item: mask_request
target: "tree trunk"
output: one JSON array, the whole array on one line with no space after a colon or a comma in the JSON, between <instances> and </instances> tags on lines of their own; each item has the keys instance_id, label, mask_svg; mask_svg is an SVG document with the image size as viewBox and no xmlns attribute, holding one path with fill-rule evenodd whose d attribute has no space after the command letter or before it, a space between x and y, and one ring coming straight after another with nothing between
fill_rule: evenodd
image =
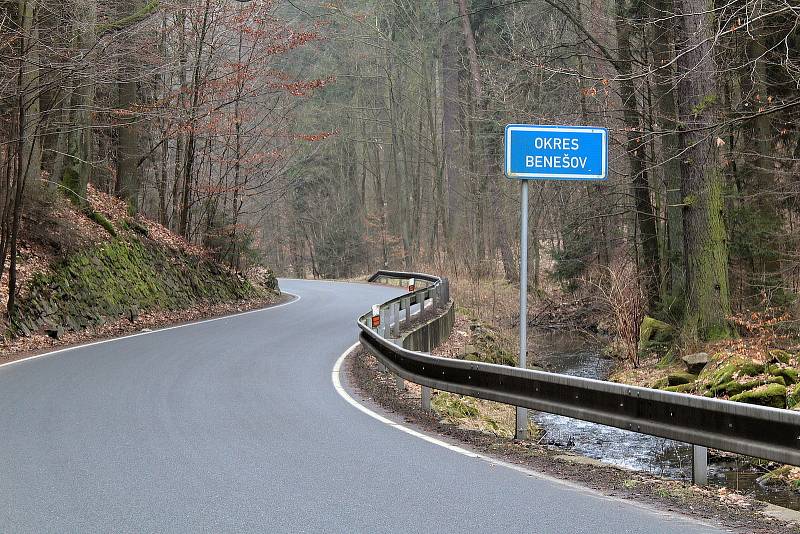
<instances>
[{"instance_id":1,"label":"tree trunk","mask_svg":"<svg viewBox=\"0 0 800 534\"><path fill-rule=\"evenodd\" d=\"M440 28L440 48L439 59L442 113L442 149L444 180L446 184L446 211L444 228L445 236L451 255L454 248L454 241L455 229L460 221L459 198L459 183L463 179L461 169L458 160L458 95L459 75L457 51L451 31L446 27L441 26L449 13L451 3L447 0L438 0Z\"/></svg>"},{"instance_id":2,"label":"tree trunk","mask_svg":"<svg viewBox=\"0 0 800 534\"><path fill-rule=\"evenodd\" d=\"M619 58L616 66L620 75L619 89L623 107L623 118L627 132L626 150L628 155L632 190L639 233L642 245L643 257L644 280L648 298L649 307L653 307L659 298L660 268L656 222L650 195L650 190L647 171L645 165L646 155L639 109L632 75L631 32L625 0L616 0L616 23Z\"/></svg>"},{"instance_id":3,"label":"tree trunk","mask_svg":"<svg viewBox=\"0 0 800 534\"><path fill-rule=\"evenodd\" d=\"M81 53L83 65L78 78L74 82L70 106L72 117L67 142L67 151L63 172L60 180L70 198L79 205L85 205L87 187L90 177L93 151L92 110L94 106L95 87L94 79L89 67L94 59L93 51L95 47L96 34L97 8L95 0L79 0L76 4L82 14L81 20L77 21L75 30L77 46Z\"/></svg>"},{"instance_id":4,"label":"tree trunk","mask_svg":"<svg viewBox=\"0 0 800 534\"><path fill-rule=\"evenodd\" d=\"M655 96L658 112L658 129L662 131L661 142L662 161L661 166L664 176L664 182L666 186L668 247L670 293L674 296L682 296L684 288L683 229L680 183L681 182L678 134L677 130L674 88L674 73L670 62L674 56L674 20L664 17L664 13L672 13L674 8L672 0L657 0L655 5L651 10L651 16L655 21L653 27L652 54L655 71Z\"/></svg>"},{"instance_id":5,"label":"tree trunk","mask_svg":"<svg viewBox=\"0 0 800 534\"><path fill-rule=\"evenodd\" d=\"M40 133L41 112L40 108L39 47L39 33L35 18L34 0L20 0L19 5L22 34L21 46L23 47L19 78L20 105L24 107L24 122L20 124L21 134L19 155L22 175L25 184L30 185L41 178L41 140Z\"/></svg>"},{"instance_id":6,"label":"tree trunk","mask_svg":"<svg viewBox=\"0 0 800 534\"><path fill-rule=\"evenodd\" d=\"M138 131L136 118L132 114L132 109L137 100L137 82L131 79L134 75L130 65L126 65L120 72L124 79L118 83L118 104L117 169L117 185L116 189L120 198L126 202L131 213L138 212L139 189L138 164Z\"/></svg>"},{"instance_id":7,"label":"tree trunk","mask_svg":"<svg viewBox=\"0 0 800 534\"><path fill-rule=\"evenodd\" d=\"M767 48L764 43L765 33L763 20L757 20L751 24L750 37L747 41L746 50L748 65L742 74L742 88L748 88L744 96L750 102L749 110L756 114L744 131L751 135L745 137L743 149L745 153L756 153L746 157L747 176L745 194L753 196L753 224L758 227L757 233L761 242L752 244L755 252L751 257L759 289L780 284L780 257L781 242L778 238L783 226L783 221L778 208L778 186L774 167L770 169L772 161L770 157L771 149L772 129L770 115L763 112L767 105L768 94L767 87Z\"/></svg>"},{"instance_id":8,"label":"tree trunk","mask_svg":"<svg viewBox=\"0 0 800 534\"><path fill-rule=\"evenodd\" d=\"M713 38L713 2L709 0L675 0L676 10L679 15L678 66L678 88L677 101L682 130L680 136L683 153L681 165L681 191L683 199L684 254L686 274L686 300L685 329L688 336L706 339L716 339L729 336L731 332L727 319L731 312L727 272L728 250L723 214L723 176L720 166L714 129L717 124L717 72L711 49Z\"/></svg>"},{"instance_id":9,"label":"tree trunk","mask_svg":"<svg viewBox=\"0 0 800 534\"><path fill-rule=\"evenodd\" d=\"M178 228L178 233L189 239L189 210L192 202L193 178L193 168L196 146L196 125L200 102L201 90L201 75L202 63L205 41L208 28L208 22L211 6L211 0L206 0L201 24L197 42L197 52L194 60L192 82L192 96L189 113L189 131L187 137L181 178L182 184L182 189Z\"/></svg>"}]
</instances>

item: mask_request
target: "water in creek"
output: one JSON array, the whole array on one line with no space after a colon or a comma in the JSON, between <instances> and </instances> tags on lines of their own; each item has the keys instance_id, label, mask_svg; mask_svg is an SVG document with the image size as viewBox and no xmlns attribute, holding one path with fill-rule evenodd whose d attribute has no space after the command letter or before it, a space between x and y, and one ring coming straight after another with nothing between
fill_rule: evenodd
<instances>
[{"instance_id":1,"label":"water in creek","mask_svg":"<svg viewBox=\"0 0 800 534\"><path fill-rule=\"evenodd\" d=\"M687 480L691 479L691 445L542 412L532 412L531 418L546 432L541 442L566 448L578 454L623 467L677 479ZM534 333L531 337L531 352L538 364L546 367L548 371L589 378L606 379L614 366L614 361L602 357L597 344L579 336L548 333ZM762 500L800 511L800 493L784 487L776 488L760 484L756 480L763 472L747 467L738 467L735 460L710 458L709 478L712 483L738 490Z\"/></svg>"}]
</instances>

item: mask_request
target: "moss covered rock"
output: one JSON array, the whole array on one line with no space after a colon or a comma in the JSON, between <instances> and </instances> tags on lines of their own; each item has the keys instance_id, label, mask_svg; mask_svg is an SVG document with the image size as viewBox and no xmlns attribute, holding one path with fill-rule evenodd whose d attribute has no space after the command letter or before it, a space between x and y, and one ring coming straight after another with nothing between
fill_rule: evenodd
<instances>
[{"instance_id":1,"label":"moss covered rock","mask_svg":"<svg viewBox=\"0 0 800 534\"><path fill-rule=\"evenodd\" d=\"M664 391L668 391L682 393L686 393L695 391L696 385L697 384L691 383L682 384L673 386L669 386L662 388Z\"/></svg>"},{"instance_id":2,"label":"moss covered rock","mask_svg":"<svg viewBox=\"0 0 800 534\"><path fill-rule=\"evenodd\" d=\"M733 380L720 385L711 387L710 390L713 396L734 396L743 392L748 391L766 384L778 384L784 386L786 385L782 377L770 377L766 379L740 380Z\"/></svg>"},{"instance_id":3,"label":"moss covered rock","mask_svg":"<svg viewBox=\"0 0 800 534\"><path fill-rule=\"evenodd\" d=\"M787 403L787 390L785 386L778 384L767 384L745 392L732 396L729 400L740 402L778 408L785 408Z\"/></svg>"},{"instance_id":4,"label":"moss covered rock","mask_svg":"<svg viewBox=\"0 0 800 534\"><path fill-rule=\"evenodd\" d=\"M654 343L666 343L672 341L676 333L675 329L672 325L648 316L644 318L640 326L639 345L639 350L646 350Z\"/></svg>"},{"instance_id":5,"label":"moss covered rock","mask_svg":"<svg viewBox=\"0 0 800 534\"><path fill-rule=\"evenodd\" d=\"M661 389L666 387L670 385L669 384L668 377L663 377L653 382L653 383L650 387L654 389Z\"/></svg>"},{"instance_id":6,"label":"moss covered rock","mask_svg":"<svg viewBox=\"0 0 800 534\"><path fill-rule=\"evenodd\" d=\"M735 358L726 362L716 369L712 370L705 370L700 375L700 379L705 381L712 387L719 386L740 377L755 376L764 373L766 365L739 358Z\"/></svg>"},{"instance_id":7,"label":"moss covered rock","mask_svg":"<svg viewBox=\"0 0 800 534\"><path fill-rule=\"evenodd\" d=\"M746 361L746 362L739 364L737 368L737 371L740 376L755 376L761 374L765 371L765 365L761 363L758 363L750 361Z\"/></svg>"},{"instance_id":8,"label":"moss covered rock","mask_svg":"<svg viewBox=\"0 0 800 534\"><path fill-rule=\"evenodd\" d=\"M754 388L762 384L761 382L757 381L740 382L734 381L730 381L712 388L711 389L712 396L733 396Z\"/></svg>"},{"instance_id":9,"label":"moss covered rock","mask_svg":"<svg viewBox=\"0 0 800 534\"><path fill-rule=\"evenodd\" d=\"M783 376L774 376L767 379L765 383L772 383L779 384L785 386L790 385L788 384L787 384Z\"/></svg>"},{"instance_id":10,"label":"moss covered rock","mask_svg":"<svg viewBox=\"0 0 800 534\"><path fill-rule=\"evenodd\" d=\"M668 386L676 386L686 384L693 382L697 379L697 375L692 374L684 372L677 372L667 376Z\"/></svg>"},{"instance_id":11,"label":"moss covered rock","mask_svg":"<svg viewBox=\"0 0 800 534\"><path fill-rule=\"evenodd\" d=\"M116 239L72 256L52 267L50 272L34 274L24 296L18 302L18 308L11 322L11 333L15 335L28 335L43 328L72 331L103 323L110 318L127 317L133 321L142 310L176 310L203 303L215 304L259 296L263 293L247 280L211 261L168 248L152 242Z\"/></svg>"},{"instance_id":12,"label":"moss covered rock","mask_svg":"<svg viewBox=\"0 0 800 534\"><path fill-rule=\"evenodd\" d=\"M771 375L777 377L781 377L784 379L785 385L789 385L794 384L798 382L798 372L796 369L789 367L784 367L777 365L773 364L767 368L767 372Z\"/></svg>"},{"instance_id":13,"label":"moss covered rock","mask_svg":"<svg viewBox=\"0 0 800 534\"><path fill-rule=\"evenodd\" d=\"M787 407L792 409L796 409L800 404L800 387L795 386L787 395Z\"/></svg>"},{"instance_id":14,"label":"moss covered rock","mask_svg":"<svg viewBox=\"0 0 800 534\"><path fill-rule=\"evenodd\" d=\"M773 361L788 364L791 362L792 354L787 351L780 349L772 349L768 351L768 354Z\"/></svg>"}]
</instances>

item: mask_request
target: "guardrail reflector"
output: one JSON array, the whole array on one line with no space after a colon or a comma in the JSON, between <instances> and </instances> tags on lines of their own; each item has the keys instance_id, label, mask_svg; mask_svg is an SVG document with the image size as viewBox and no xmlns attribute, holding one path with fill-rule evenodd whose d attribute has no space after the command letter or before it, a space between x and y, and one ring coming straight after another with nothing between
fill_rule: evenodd
<instances>
[{"instance_id":1,"label":"guardrail reflector","mask_svg":"<svg viewBox=\"0 0 800 534\"><path fill-rule=\"evenodd\" d=\"M373 328L377 328L380 324L380 305L373 305L372 308L372 316L371 323Z\"/></svg>"},{"instance_id":2,"label":"guardrail reflector","mask_svg":"<svg viewBox=\"0 0 800 534\"><path fill-rule=\"evenodd\" d=\"M415 290L415 278L410 278L408 284L408 291L410 292L414 292Z\"/></svg>"}]
</instances>

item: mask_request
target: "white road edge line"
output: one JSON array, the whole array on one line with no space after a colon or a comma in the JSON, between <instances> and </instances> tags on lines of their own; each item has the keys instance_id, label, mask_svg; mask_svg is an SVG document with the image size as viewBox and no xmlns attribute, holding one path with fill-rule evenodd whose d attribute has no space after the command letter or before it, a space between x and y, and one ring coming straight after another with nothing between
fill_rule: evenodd
<instances>
[{"instance_id":1,"label":"white road edge line","mask_svg":"<svg viewBox=\"0 0 800 534\"><path fill-rule=\"evenodd\" d=\"M588 494L604 500L619 502L644 510L671 521L682 522L709 527L714 527L711 524L679 513L675 515L669 513L636 501L607 495L597 490L569 481L564 480L514 464L507 462L460 447L417 431L389 419L371 410L354 399L343 387L340 377L342 366L345 360L360 345L359 341L348 348L336 361L332 370L332 380L334 388L343 399L363 413L389 426L430 443L468 457L484 461L494 466L499 466L507 468L528 476L548 481L557 485L565 486L583 493Z\"/></svg>"},{"instance_id":2,"label":"white road edge line","mask_svg":"<svg viewBox=\"0 0 800 534\"><path fill-rule=\"evenodd\" d=\"M340 379L341 369L345 359L361 344L357 342L346 350L337 360L332 371L332 379L333 385L339 395L350 404L362 412L379 421L411 435L465 456L485 461L491 464L505 467L529 476L544 479L585 491L589 489L582 486L565 481L510 463L463 448L415 430L385 417L371 410L354 399L343 387ZM598 492L588 491L606 497Z\"/></svg>"},{"instance_id":3,"label":"white road edge line","mask_svg":"<svg viewBox=\"0 0 800 534\"><path fill-rule=\"evenodd\" d=\"M117 341L130 338L172 330L205 323L213 322L255 313L267 311L295 303L301 300L301 296L287 291L283 291L280 293L296 297L289 301L268 307L225 315L218 317L196 321L178 325L160 328L97 341L81 344L23 358L6 363L0 364L0 368L40 358L74 350Z\"/></svg>"},{"instance_id":4,"label":"white road edge line","mask_svg":"<svg viewBox=\"0 0 800 534\"><path fill-rule=\"evenodd\" d=\"M349 395L342 385L340 378L341 368L344 360L361 344L357 342L346 350L338 359L334 365L332 372L332 379L333 385L339 395L345 399L350 404L362 412L374 418L383 423L393 427L406 433L463 455L473 458L480 458L488 460L489 459L473 452L432 437L402 425L378 414L364 406ZM493 459L491 463L497 463Z\"/></svg>"}]
</instances>

